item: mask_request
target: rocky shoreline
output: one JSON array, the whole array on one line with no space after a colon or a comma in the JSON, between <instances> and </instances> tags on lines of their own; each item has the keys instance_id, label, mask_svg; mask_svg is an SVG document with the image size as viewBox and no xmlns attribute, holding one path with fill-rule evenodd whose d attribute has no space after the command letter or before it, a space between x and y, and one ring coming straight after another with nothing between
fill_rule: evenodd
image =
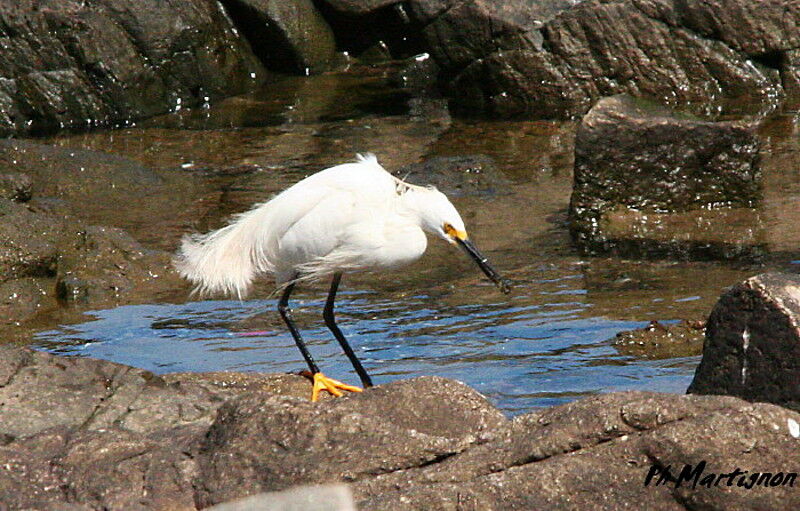
<instances>
[{"instance_id":1,"label":"rocky shoreline","mask_svg":"<svg viewBox=\"0 0 800 511\"><path fill-rule=\"evenodd\" d=\"M791 508L800 505L800 495L786 477L797 472L797 446L800 441L800 413L777 405L726 396L622 392L599 395L508 419L482 396L462 383L437 377L422 377L381 385L360 394L309 402L309 382L302 376L225 373L156 375L139 369L90 358L67 358L6 344L0 349L0 500L8 509L201 509L245 497L307 485L346 483L357 509L482 509L581 508L716 509ZM797 409L797 351L800 347L800 279L790 275L764 275L731 290L712 313L701 365L690 390L706 394L731 393L759 401L773 399ZM746 316L749 348L737 358L722 345L732 327L727 322ZM718 357L750 370L748 384L736 388L724 387ZM779 484L747 487L746 474L781 473ZM775 366L769 347L781 338L779 357L789 365ZM772 312L769 320L756 313L742 314L753 302ZM313 485L289 500L296 503L318 491ZM776 382L782 390L769 394L765 379ZM278 497L264 494L248 508ZM751 294L746 305L739 298L746 288ZM320 509L348 509L349 501L344 504Z\"/></svg>"},{"instance_id":2,"label":"rocky shoreline","mask_svg":"<svg viewBox=\"0 0 800 511\"><path fill-rule=\"evenodd\" d=\"M458 382L436 377L422 377L381 385L358 394L309 402L310 383L303 376L225 373L159 375L106 361L58 356L12 345L0 346L0 501L10 509L125 509L196 509L304 485L346 483L358 509L451 509L458 506L479 509L582 508L717 509L790 508L800 505L795 483L749 486L745 474L781 474L779 482L797 471L797 446L800 441L800 413L788 408L719 394L735 394L754 401L774 401L797 410L800 337L800 277L773 273L749 279L723 296L709 319L703 358L688 395L630 392L604 394L508 419L476 391ZM655 475L674 471L673 480L666 476L653 482ZM730 347L732 332L740 347ZM731 475L721 485L719 474Z\"/></svg>"}]
</instances>

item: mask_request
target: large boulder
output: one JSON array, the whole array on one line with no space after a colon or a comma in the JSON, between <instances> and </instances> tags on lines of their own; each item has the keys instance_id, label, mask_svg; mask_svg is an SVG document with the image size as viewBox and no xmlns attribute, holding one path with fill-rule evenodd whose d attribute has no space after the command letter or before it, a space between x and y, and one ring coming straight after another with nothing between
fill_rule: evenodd
<instances>
[{"instance_id":1,"label":"large boulder","mask_svg":"<svg viewBox=\"0 0 800 511\"><path fill-rule=\"evenodd\" d=\"M359 508L377 510L420 510L469 508L480 509L627 509L634 501L637 509L684 509L675 502L695 502L697 507L718 510L796 506L800 501L795 487L756 488L754 492L717 483L715 474L731 473L738 467L749 476L755 472L792 472L796 458L798 414L770 404L751 405L731 397L706 397L627 392L595 397L521 416L492 440L435 463L356 482L355 488ZM700 466L701 480L710 476L713 484L693 486L694 477L678 486L676 480L687 464L690 471ZM668 470L673 479L657 486L658 476L648 481L648 474Z\"/></svg>"},{"instance_id":2,"label":"large boulder","mask_svg":"<svg viewBox=\"0 0 800 511\"><path fill-rule=\"evenodd\" d=\"M603 99L584 117L576 135L573 191L570 204L570 231L579 248L588 253L615 251L635 255L665 255L692 258L725 258L758 257L764 250L766 244L755 208L761 198L761 177L757 123L745 121L710 122L674 113L660 106L623 95Z\"/></svg>"},{"instance_id":3,"label":"large boulder","mask_svg":"<svg viewBox=\"0 0 800 511\"><path fill-rule=\"evenodd\" d=\"M800 411L800 275L769 273L753 277L734 286L721 297L709 316L702 359L688 392L699 394L727 394L753 401L766 401Z\"/></svg>"},{"instance_id":4,"label":"large boulder","mask_svg":"<svg viewBox=\"0 0 800 511\"><path fill-rule=\"evenodd\" d=\"M170 2L155 0L101 0L90 2L71 0L23 0L16 2L4 2L0 8L0 39L3 49L0 66L0 133L9 134L64 127L84 127L146 117L221 96L243 92L264 79L264 69L245 41L240 38L218 2L207 0L181 0Z\"/></svg>"}]
</instances>

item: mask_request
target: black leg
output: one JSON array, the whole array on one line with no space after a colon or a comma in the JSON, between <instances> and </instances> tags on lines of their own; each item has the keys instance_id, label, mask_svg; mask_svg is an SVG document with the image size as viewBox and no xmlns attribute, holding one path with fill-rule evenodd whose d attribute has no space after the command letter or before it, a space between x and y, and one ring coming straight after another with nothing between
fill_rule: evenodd
<instances>
[{"instance_id":1,"label":"black leg","mask_svg":"<svg viewBox=\"0 0 800 511\"><path fill-rule=\"evenodd\" d=\"M324 320L327 326L335 336L360 378L364 387L373 387L372 380L363 367L336 323L334 313L334 304L335 298L342 275L341 273L335 273L331 285L328 297L324 308L323 315Z\"/></svg>"},{"instance_id":2,"label":"black leg","mask_svg":"<svg viewBox=\"0 0 800 511\"><path fill-rule=\"evenodd\" d=\"M320 371L304 343L292 317L292 312L288 305L289 298L295 284L289 284L285 289L281 297L278 302L278 309L281 316L287 325L299 349L313 374L319 373Z\"/></svg>"}]
</instances>

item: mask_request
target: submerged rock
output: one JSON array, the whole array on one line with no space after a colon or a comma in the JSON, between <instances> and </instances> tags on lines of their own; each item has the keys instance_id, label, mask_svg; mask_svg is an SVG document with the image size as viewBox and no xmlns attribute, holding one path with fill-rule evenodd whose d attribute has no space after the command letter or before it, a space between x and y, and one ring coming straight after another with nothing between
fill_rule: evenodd
<instances>
[{"instance_id":1,"label":"submerged rock","mask_svg":"<svg viewBox=\"0 0 800 511\"><path fill-rule=\"evenodd\" d=\"M508 186L509 182L496 167L493 160L489 157L481 155L472 156L436 157L427 159L421 162L404 166L393 172L395 176L410 183L425 186L431 185L448 195L458 196L465 195L496 194Z\"/></svg>"},{"instance_id":2,"label":"submerged rock","mask_svg":"<svg viewBox=\"0 0 800 511\"><path fill-rule=\"evenodd\" d=\"M753 208L761 198L761 174L755 123L739 122L708 122L682 116L650 103L635 100L625 95L602 99L584 118L576 135L574 185L570 205L570 231L579 248L589 253L613 251L640 256L645 255L693 258L725 258L758 257L766 246L757 212Z\"/></svg>"},{"instance_id":3,"label":"submerged rock","mask_svg":"<svg viewBox=\"0 0 800 511\"><path fill-rule=\"evenodd\" d=\"M769 273L753 277L736 285L720 297L709 318L702 360L687 392L698 394L729 394L753 401L766 401L800 411L800 275Z\"/></svg>"},{"instance_id":4,"label":"submerged rock","mask_svg":"<svg viewBox=\"0 0 800 511\"><path fill-rule=\"evenodd\" d=\"M172 273L171 264L171 256L165 252L145 249L124 231L120 229L95 226L88 226L70 236L65 236L59 249L59 259L56 286L56 293L59 299L72 302L89 303L95 306L103 304L113 304L146 287L152 292L164 291L171 283L175 283L177 279L168 279ZM163 286L158 284L159 280L166 281Z\"/></svg>"},{"instance_id":5,"label":"submerged rock","mask_svg":"<svg viewBox=\"0 0 800 511\"><path fill-rule=\"evenodd\" d=\"M33 211L28 206L0 198L0 282L26 277L52 277L56 273L58 252L57 246L59 236L65 226L60 219Z\"/></svg>"},{"instance_id":6,"label":"submerged rock","mask_svg":"<svg viewBox=\"0 0 800 511\"><path fill-rule=\"evenodd\" d=\"M110 221L122 225L152 225L152 209L176 212L182 207L179 200L165 204L158 191L166 186L161 177L149 169L128 159L94 151L61 148L27 141L9 139L0 142L0 167L25 171L6 175L17 199L24 193L25 203L0 197L0 309L8 313L2 325L16 325L33 318L37 313L54 309L65 302L97 307L110 306L137 301L137 297L153 297L172 290L181 285L170 263L170 254L164 251L146 249L120 228L93 226L94 222ZM125 207L132 200L137 202L138 208ZM162 234L164 226L151 226Z\"/></svg>"},{"instance_id":7,"label":"submerged rock","mask_svg":"<svg viewBox=\"0 0 800 511\"><path fill-rule=\"evenodd\" d=\"M654 320L641 329L617 333L613 345L622 353L638 357L650 359L665 359L700 355L702 350L705 327L705 322L700 320L684 321L666 325Z\"/></svg>"}]
</instances>

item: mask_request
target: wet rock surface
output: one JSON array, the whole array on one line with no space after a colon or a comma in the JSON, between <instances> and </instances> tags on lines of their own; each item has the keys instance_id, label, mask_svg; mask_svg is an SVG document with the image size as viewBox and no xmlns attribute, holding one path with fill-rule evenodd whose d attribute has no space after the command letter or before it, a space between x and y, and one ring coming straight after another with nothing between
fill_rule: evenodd
<instances>
[{"instance_id":1,"label":"wet rock surface","mask_svg":"<svg viewBox=\"0 0 800 511\"><path fill-rule=\"evenodd\" d=\"M130 508L193 509L267 491L315 483L349 483L359 509L448 509L455 505L502 509L538 506L619 508L633 503L659 509L755 507L788 508L799 504L796 490L783 486L746 491L735 486L644 485L650 467L673 467L676 476L685 464L707 463L705 472L791 470L797 443L797 413L769 404L751 404L733 397L677 395L631 392L601 395L507 420L481 396L460 383L432 376L382 385L359 394L308 402L309 381L295 375L176 374L163 377L122 365L85 358L64 358L5 344L0 350L0 454L5 462L0 475L0 498L9 509L71 507L75 509Z\"/></svg>"},{"instance_id":2,"label":"wet rock surface","mask_svg":"<svg viewBox=\"0 0 800 511\"><path fill-rule=\"evenodd\" d=\"M767 401L800 411L800 275L770 273L756 276L734 286L720 298L709 317L702 359L688 392L698 394L728 394L754 401Z\"/></svg>"},{"instance_id":3,"label":"wet rock surface","mask_svg":"<svg viewBox=\"0 0 800 511\"><path fill-rule=\"evenodd\" d=\"M702 350L705 328L705 320L684 320L674 324L663 324L655 320L644 327L636 330L619 332L614 341L614 345L620 352L647 359L664 359L700 355Z\"/></svg>"},{"instance_id":4,"label":"wet rock surface","mask_svg":"<svg viewBox=\"0 0 800 511\"><path fill-rule=\"evenodd\" d=\"M137 196L139 205L148 204L163 210L162 201L152 193L163 185L163 179L145 167L127 159L94 151L65 149L21 140L4 140L0 145L0 163L21 172L7 175L8 198L0 198L0 306L6 313L2 324L15 325L33 319L37 314L53 310L65 303L99 307L127 303L140 295L156 296L180 285L171 268L168 252L146 248L121 228L92 225L113 218L118 225L133 225L151 213L133 208L119 207ZM92 204L86 207L90 196Z\"/></svg>"},{"instance_id":5,"label":"wet rock surface","mask_svg":"<svg viewBox=\"0 0 800 511\"><path fill-rule=\"evenodd\" d=\"M579 248L588 253L613 251L636 255L674 256L686 258L755 258L763 253L765 242L760 234L758 214L753 208L761 199L761 176L758 138L755 132L756 125L746 121L710 122L681 116L653 104L622 95L603 99L584 117L576 135L574 185L570 206L570 231Z\"/></svg>"},{"instance_id":6,"label":"wet rock surface","mask_svg":"<svg viewBox=\"0 0 800 511\"><path fill-rule=\"evenodd\" d=\"M263 78L264 68L244 41L235 34L233 26L218 3L199 0L181 0L176 2L111 0L94 2L25 0L5 3L0 10L4 55L0 62L0 72L4 77L0 89L0 133L21 133L63 127L82 127L147 117L189 104L202 103L205 99L243 92Z\"/></svg>"},{"instance_id":7,"label":"wet rock surface","mask_svg":"<svg viewBox=\"0 0 800 511\"><path fill-rule=\"evenodd\" d=\"M466 111L480 111L499 116L569 117L583 114L601 97L626 92L636 96L660 98L666 103L690 106L701 112L714 112L728 108L731 101L745 94L752 97L755 110L769 108L784 91L783 83L796 83L797 67L789 58L796 46L796 32L800 11L777 0L756 8L745 0L730 2L644 2L636 0L613 2L598 1L498 2L445 2L417 0L409 2L413 19L423 26L425 44L443 70L440 76L454 104Z\"/></svg>"}]
</instances>

